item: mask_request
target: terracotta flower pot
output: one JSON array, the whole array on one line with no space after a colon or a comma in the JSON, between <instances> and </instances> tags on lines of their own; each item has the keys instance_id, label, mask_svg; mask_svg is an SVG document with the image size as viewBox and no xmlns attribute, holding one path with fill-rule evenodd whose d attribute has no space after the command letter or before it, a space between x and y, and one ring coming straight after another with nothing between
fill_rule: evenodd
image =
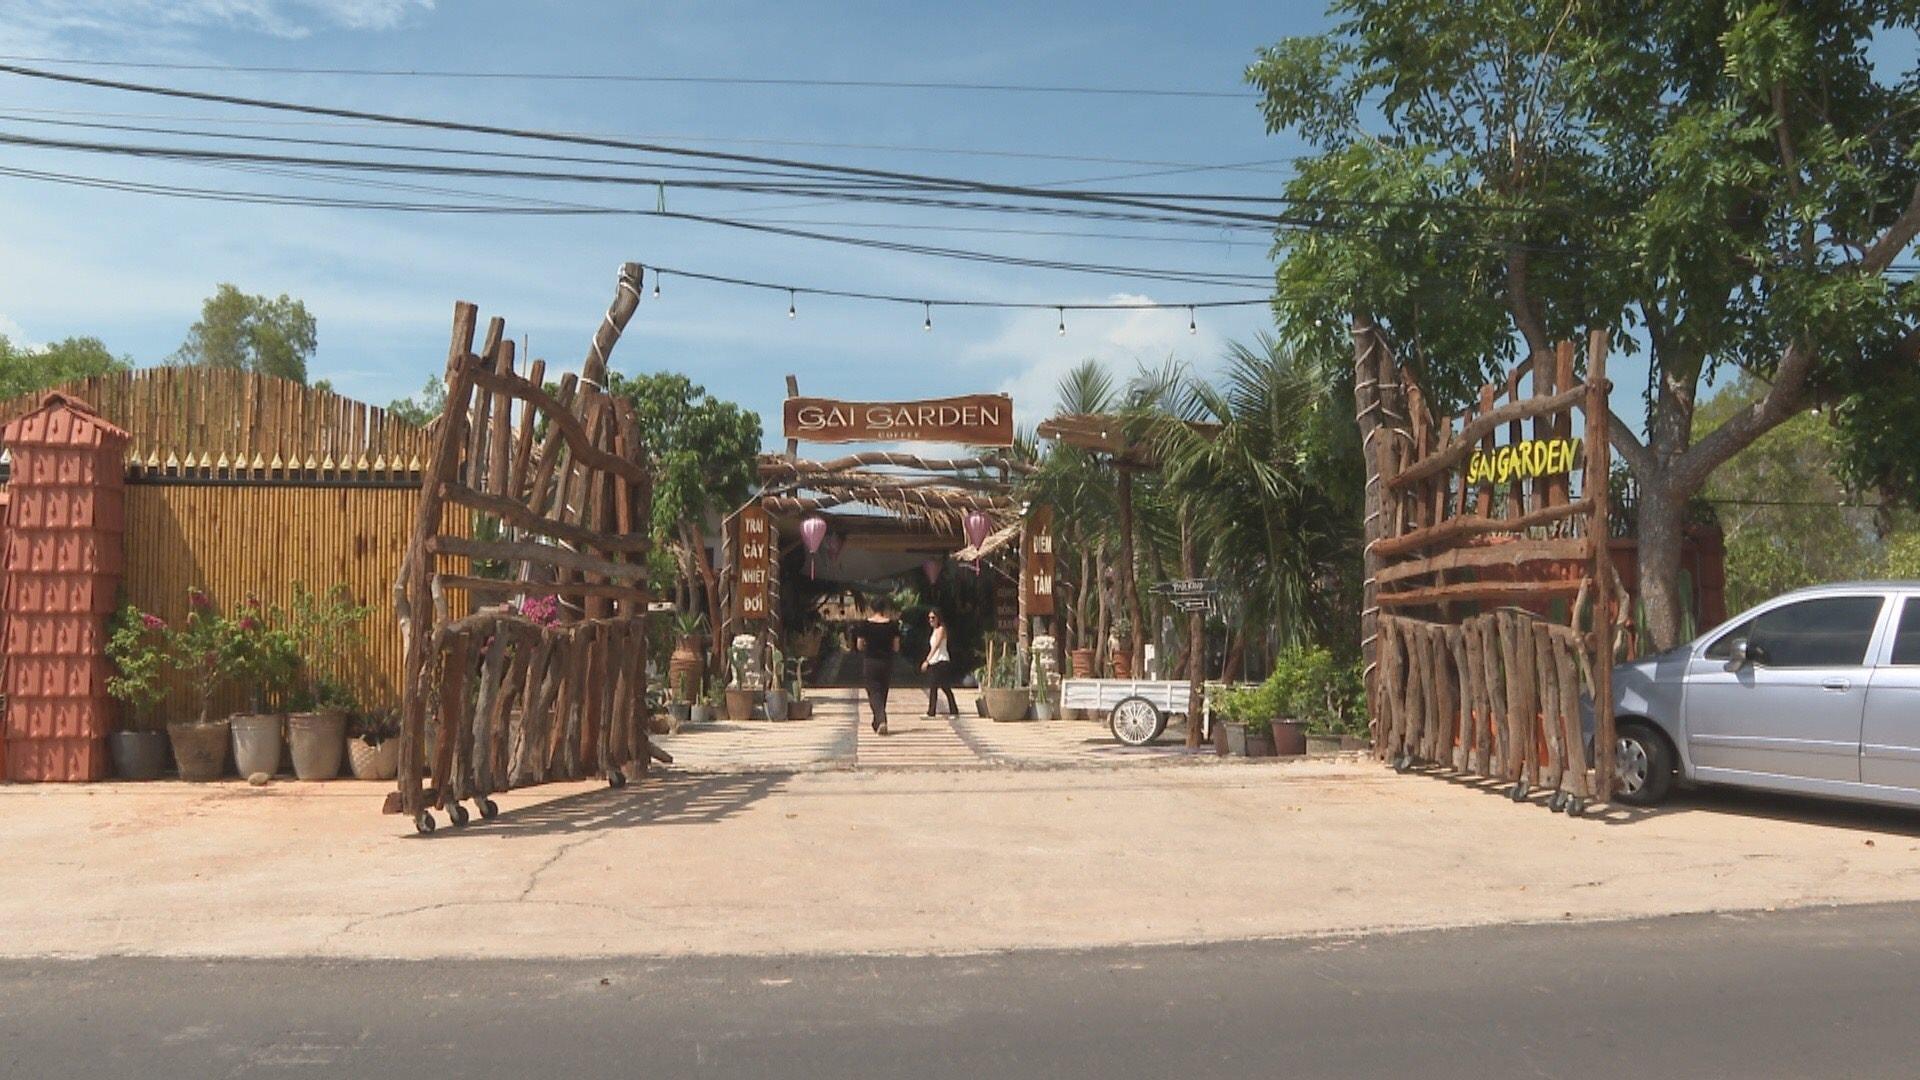
<instances>
[{"instance_id":1,"label":"terracotta flower pot","mask_svg":"<svg viewBox=\"0 0 1920 1080\"><path fill-rule=\"evenodd\" d=\"M1123 649L1113 653L1111 657L1111 664L1114 679L1132 679L1130 650Z\"/></svg>"},{"instance_id":2,"label":"terracotta flower pot","mask_svg":"<svg viewBox=\"0 0 1920 1080\"><path fill-rule=\"evenodd\" d=\"M1093 676L1095 655L1094 650L1090 648L1079 648L1071 651L1069 655L1071 675L1075 678L1089 678Z\"/></svg>"},{"instance_id":3,"label":"terracotta flower pot","mask_svg":"<svg viewBox=\"0 0 1920 1080\"><path fill-rule=\"evenodd\" d=\"M219 780L225 774L230 736L230 725L225 719L212 721L168 724L168 735L181 780L201 782Z\"/></svg>"},{"instance_id":4,"label":"terracotta flower pot","mask_svg":"<svg viewBox=\"0 0 1920 1080\"><path fill-rule=\"evenodd\" d=\"M356 779L381 781L392 780L397 777L400 742L398 738L388 738L370 747L363 739L356 738L348 741L347 750L352 774Z\"/></svg>"},{"instance_id":5,"label":"terracotta flower pot","mask_svg":"<svg viewBox=\"0 0 1920 1080\"><path fill-rule=\"evenodd\" d=\"M766 690L749 690L728 688L725 693L726 698L727 718L734 722L742 722L752 720L756 708L764 701Z\"/></svg>"},{"instance_id":6,"label":"terracotta flower pot","mask_svg":"<svg viewBox=\"0 0 1920 1080\"><path fill-rule=\"evenodd\" d=\"M1306 723L1304 721L1276 719L1271 724L1271 743L1274 753L1279 757L1304 755L1307 751Z\"/></svg>"},{"instance_id":7,"label":"terracotta flower pot","mask_svg":"<svg viewBox=\"0 0 1920 1080\"><path fill-rule=\"evenodd\" d=\"M670 699L682 702L691 702L697 698L704 683L706 672L705 652L701 639L697 637L687 637L679 640L669 660L667 682L667 688Z\"/></svg>"}]
</instances>

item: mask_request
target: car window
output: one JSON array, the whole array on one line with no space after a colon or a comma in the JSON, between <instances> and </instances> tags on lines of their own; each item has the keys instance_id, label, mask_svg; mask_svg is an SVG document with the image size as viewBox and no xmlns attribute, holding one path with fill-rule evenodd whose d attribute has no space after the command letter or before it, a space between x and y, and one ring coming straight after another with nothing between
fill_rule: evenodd
<instances>
[{"instance_id":1,"label":"car window","mask_svg":"<svg viewBox=\"0 0 1920 1080\"><path fill-rule=\"evenodd\" d=\"M1904 600L1900 619L1892 649L1891 663L1897 665L1920 665L1920 596Z\"/></svg>"},{"instance_id":2,"label":"car window","mask_svg":"<svg viewBox=\"0 0 1920 1080\"><path fill-rule=\"evenodd\" d=\"M1750 639L1751 654L1756 662L1777 668L1861 666L1884 598L1876 596L1847 596L1810 599L1775 608L1755 618Z\"/></svg>"},{"instance_id":3,"label":"car window","mask_svg":"<svg viewBox=\"0 0 1920 1080\"><path fill-rule=\"evenodd\" d=\"M1754 621L1750 619L1729 630L1717 639L1704 651L1703 656L1708 659L1727 660L1731 659L1732 644L1737 639L1749 637Z\"/></svg>"}]
</instances>

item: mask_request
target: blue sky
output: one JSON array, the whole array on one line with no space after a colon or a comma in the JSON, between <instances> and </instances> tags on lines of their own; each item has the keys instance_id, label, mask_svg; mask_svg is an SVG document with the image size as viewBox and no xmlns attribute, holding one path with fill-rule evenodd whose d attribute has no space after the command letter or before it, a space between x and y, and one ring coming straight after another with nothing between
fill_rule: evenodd
<instances>
[{"instance_id":1,"label":"blue sky","mask_svg":"<svg viewBox=\"0 0 1920 1080\"><path fill-rule=\"evenodd\" d=\"M376 404L414 391L443 366L452 301L472 299L552 365L575 368L624 260L786 283L944 297L1071 303L1144 297L1163 302L1248 297L1248 291L974 265L739 233L656 219L488 218L200 204L0 178L0 331L29 343L91 333L143 364L170 354L216 283L304 299L319 321L314 376ZM565 5L434 0L15 0L0 3L0 54L178 62L1140 86L1241 91L1240 73L1260 44L1325 26L1319 4L574 3ZM106 77L459 120L650 138L697 146L1022 183L1074 181L1156 171L1157 166L935 152L959 150L1250 167L1113 182L1214 192L1274 190L1300 146L1266 135L1253 100L696 85L489 82L168 71L108 71ZM1263 307L1202 311L1197 335L1182 312L1070 313L1062 337L1053 312L937 311L930 335L918 309L802 296L799 319L786 318L786 296L668 278L660 301L648 296L614 358L623 370L677 369L762 413L774 438L784 374L796 373L805 392L872 399L1006 389L1026 423L1043 416L1060 373L1089 354L1124 367L1168 357L1211 365L1225 343L1271 325ZM1026 256L1262 274L1271 271L1265 237L1182 230L1182 242L926 232L912 239ZM0 109L89 121L98 113L248 120L221 130L342 138L395 138L395 132L322 123L269 124L250 111L0 78ZM807 203L794 198L671 191L669 209L818 224L823 231L861 233L848 222L1004 226L1177 235L1159 228ZM169 184L273 190L294 182L208 165L146 163L10 147L5 164ZM653 206L654 191L549 189L522 183L511 190L556 199ZM148 136L45 128L51 137L153 140ZM488 181L428 178L421 184L484 191ZM298 187L364 198L368 190L303 182ZM873 150L797 143L869 144L902 149Z\"/></svg>"}]
</instances>

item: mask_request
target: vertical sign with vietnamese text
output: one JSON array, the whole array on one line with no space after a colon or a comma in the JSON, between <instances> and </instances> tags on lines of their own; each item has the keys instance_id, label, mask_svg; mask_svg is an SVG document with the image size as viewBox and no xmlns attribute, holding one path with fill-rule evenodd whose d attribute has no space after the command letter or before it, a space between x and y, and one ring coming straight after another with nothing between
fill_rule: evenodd
<instances>
[{"instance_id":1,"label":"vertical sign with vietnamese text","mask_svg":"<svg viewBox=\"0 0 1920 1080\"><path fill-rule=\"evenodd\" d=\"M1026 594L1027 613L1034 616L1051 616L1055 613L1054 594L1056 563L1052 507L1041 505L1033 508L1026 520L1023 532L1024 558L1023 588Z\"/></svg>"},{"instance_id":2,"label":"vertical sign with vietnamese text","mask_svg":"<svg viewBox=\"0 0 1920 1080\"><path fill-rule=\"evenodd\" d=\"M742 620L759 620L768 618L769 584L773 566L772 530L768 513L758 505L750 505L740 512L738 520L738 614Z\"/></svg>"}]
</instances>

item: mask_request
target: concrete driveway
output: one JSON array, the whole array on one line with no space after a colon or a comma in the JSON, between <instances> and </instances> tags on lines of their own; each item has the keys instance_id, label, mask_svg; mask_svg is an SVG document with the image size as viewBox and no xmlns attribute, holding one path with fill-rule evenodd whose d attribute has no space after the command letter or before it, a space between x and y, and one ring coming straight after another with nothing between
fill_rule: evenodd
<instances>
[{"instance_id":1,"label":"concrete driveway","mask_svg":"<svg viewBox=\"0 0 1920 1080\"><path fill-rule=\"evenodd\" d=\"M898 771L658 775L620 792L578 783L504 795L500 820L416 838L406 820L377 814L386 784L280 782L259 790L237 783L0 787L0 955L466 957L833 953L929 953L1359 934L1493 923L1584 921L1688 912L1895 900L1920 896L1920 815L1736 795L1693 796L1660 813L1574 819L1511 803L1491 787L1393 772L1353 760L1155 769Z\"/></svg>"}]
</instances>

